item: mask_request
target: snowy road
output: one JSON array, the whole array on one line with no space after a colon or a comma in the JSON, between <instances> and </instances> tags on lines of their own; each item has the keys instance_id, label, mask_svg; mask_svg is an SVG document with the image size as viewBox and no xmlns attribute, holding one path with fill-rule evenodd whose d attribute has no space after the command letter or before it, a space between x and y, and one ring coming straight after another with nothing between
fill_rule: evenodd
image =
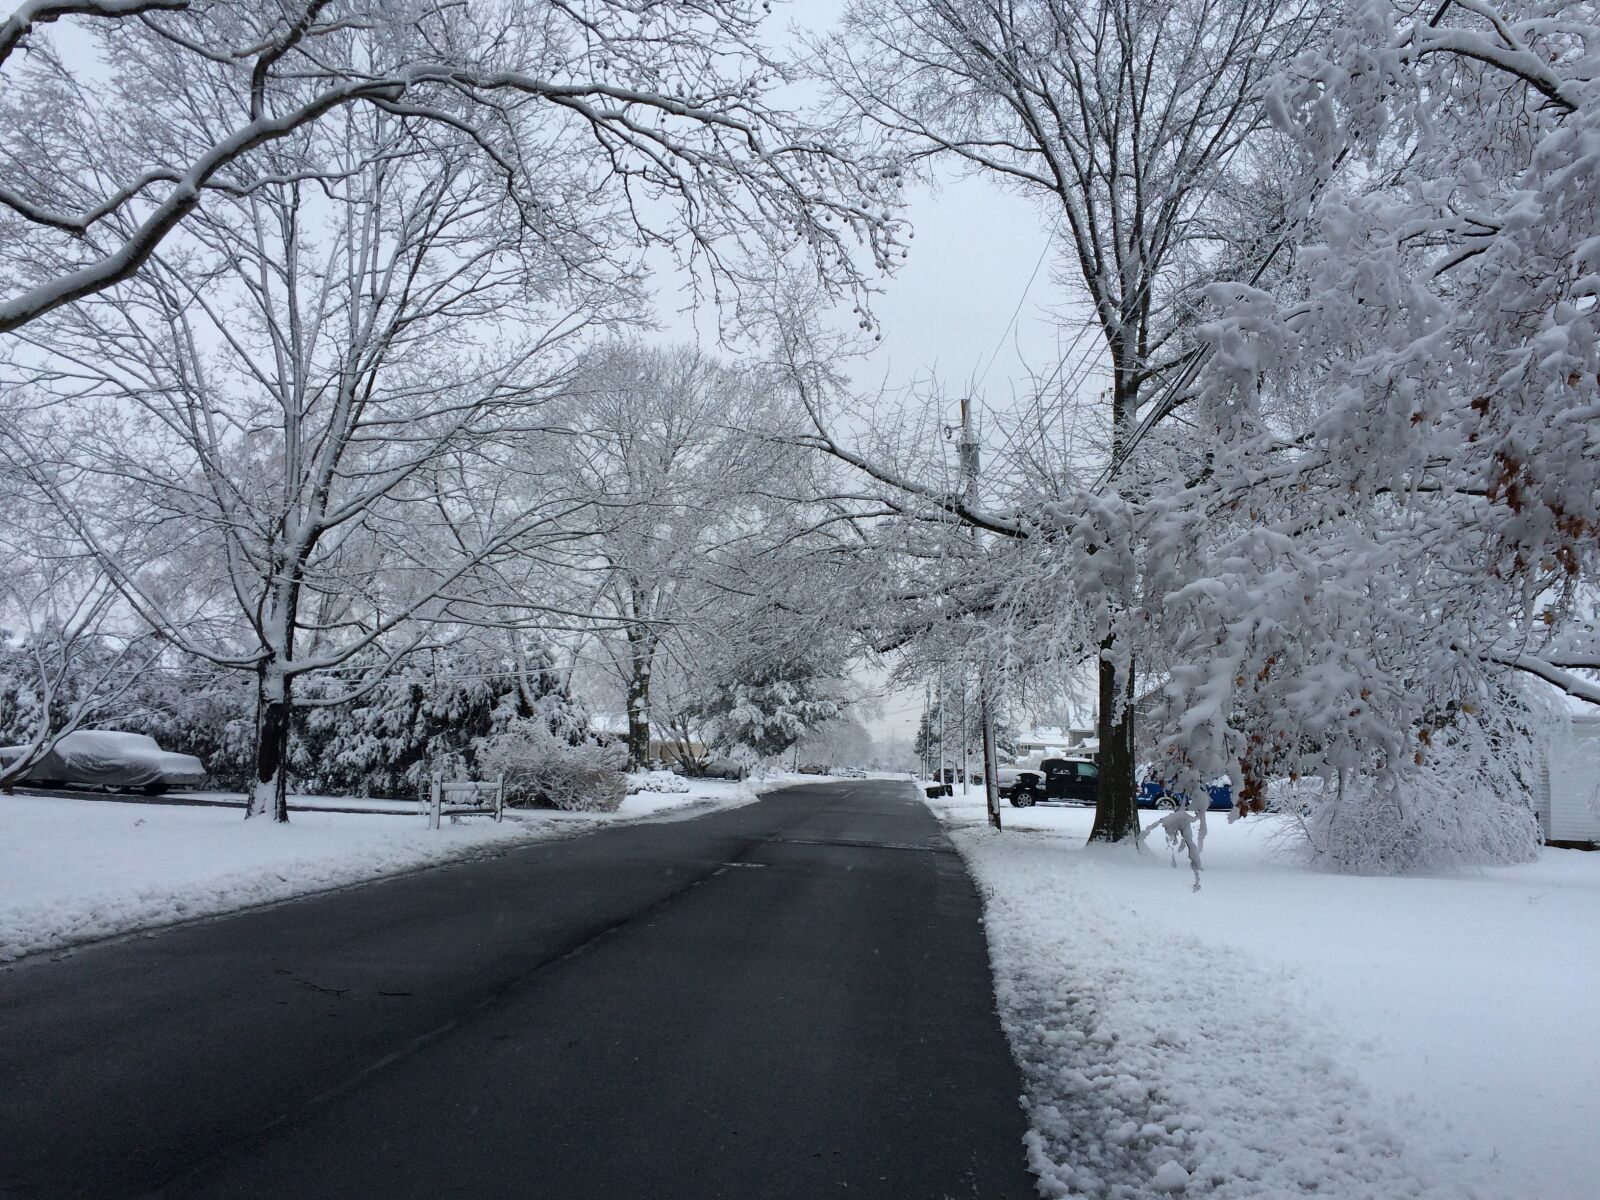
<instances>
[{"instance_id":1,"label":"snowy road","mask_svg":"<svg viewBox=\"0 0 1600 1200\"><path fill-rule=\"evenodd\" d=\"M977 896L942 831L905 784L876 781L785 789L755 804L696 820L616 829L182 928L0 972L0 1197L442 1197L615 1197L1034 1196L1022 1149L1021 1084L996 1019Z\"/></svg>"}]
</instances>

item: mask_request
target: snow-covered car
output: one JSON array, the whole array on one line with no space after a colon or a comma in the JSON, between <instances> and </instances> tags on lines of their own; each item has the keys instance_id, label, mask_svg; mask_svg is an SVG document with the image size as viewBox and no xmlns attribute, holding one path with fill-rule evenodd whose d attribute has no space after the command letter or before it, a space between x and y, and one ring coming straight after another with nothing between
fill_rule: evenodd
<instances>
[{"instance_id":1,"label":"snow-covered car","mask_svg":"<svg viewBox=\"0 0 1600 1200\"><path fill-rule=\"evenodd\" d=\"M165 751L148 735L112 730L78 730L61 737L54 747L31 767L19 782L41 786L80 786L138 790L156 795L173 787L194 787L203 783L207 775L202 761L191 755ZM26 746L0 747L0 762L10 761L26 751Z\"/></svg>"},{"instance_id":2,"label":"snow-covered car","mask_svg":"<svg viewBox=\"0 0 1600 1200\"><path fill-rule=\"evenodd\" d=\"M696 766L692 773L697 778L726 780L743 780L748 773L747 765L732 758L714 757Z\"/></svg>"},{"instance_id":3,"label":"snow-covered car","mask_svg":"<svg viewBox=\"0 0 1600 1200\"><path fill-rule=\"evenodd\" d=\"M996 769L997 784L1000 792L1004 795L1009 793L1024 773L1038 774L1042 771L1040 759L1033 758L1000 765Z\"/></svg>"}]
</instances>

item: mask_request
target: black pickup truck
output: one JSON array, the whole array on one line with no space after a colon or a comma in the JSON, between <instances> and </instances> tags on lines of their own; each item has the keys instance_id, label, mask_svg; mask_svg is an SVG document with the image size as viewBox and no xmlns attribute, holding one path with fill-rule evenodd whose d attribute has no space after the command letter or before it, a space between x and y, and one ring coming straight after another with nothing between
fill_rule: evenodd
<instances>
[{"instance_id":1,"label":"black pickup truck","mask_svg":"<svg viewBox=\"0 0 1600 1200\"><path fill-rule=\"evenodd\" d=\"M1098 770L1095 763L1087 759L1049 758L1041 761L1037 769L1020 770L1003 792L1014 807L1028 807L1038 803L1056 803L1093 805L1096 801L1098 785Z\"/></svg>"}]
</instances>

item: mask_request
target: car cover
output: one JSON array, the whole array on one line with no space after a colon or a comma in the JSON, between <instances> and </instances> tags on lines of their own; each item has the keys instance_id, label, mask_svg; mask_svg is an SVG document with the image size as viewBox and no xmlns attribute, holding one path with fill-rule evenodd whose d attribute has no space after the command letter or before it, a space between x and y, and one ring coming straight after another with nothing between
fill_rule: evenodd
<instances>
[{"instance_id":1,"label":"car cover","mask_svg":"<svg viewBox=\"0 0 1600 1200\"><path fill-rule=\"evenodd\" d=\"M26 777L29 782L56 781L112 787L142 787L162 781L165 754L152 738L145 735L113 731L76 731L62 737L51 751L30 769Z\"/></svg>"}]
</instances>

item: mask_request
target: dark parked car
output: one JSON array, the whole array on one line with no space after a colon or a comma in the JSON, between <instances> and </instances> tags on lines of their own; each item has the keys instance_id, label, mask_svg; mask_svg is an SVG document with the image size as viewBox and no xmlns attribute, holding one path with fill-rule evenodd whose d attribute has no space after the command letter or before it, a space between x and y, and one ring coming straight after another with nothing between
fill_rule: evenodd
<instances>
[{"instance_id":1,"label":"dark parked car","mask_svg":"<svg viewBox=\"0 0 1600 1200\"><path fill-rule=\"evenodd\" d=\"M193 787L204 783L207 774L200 760L190 755L165 751L148 735L108 730L79 730L66 735L22 776L22 782L39 786L96 786L158 794L172 787ZM11 759L24 752L24 746L0 747L0 761Z\"/></svg>"},{"instance_id":2,"label":"dark parked car","mask_svg":"<svg viewBox=\"0 0 1600 1200\"><path fill-rule=\"evenodd\" d=\"M1014 807L1027 807L1039 803L1095 804L1098 786L1098 768L1093 761L1086 759L1049 758L1042 761L1037 770L1019 770L1006 795Z\"/></svg>"}]
</instances>

